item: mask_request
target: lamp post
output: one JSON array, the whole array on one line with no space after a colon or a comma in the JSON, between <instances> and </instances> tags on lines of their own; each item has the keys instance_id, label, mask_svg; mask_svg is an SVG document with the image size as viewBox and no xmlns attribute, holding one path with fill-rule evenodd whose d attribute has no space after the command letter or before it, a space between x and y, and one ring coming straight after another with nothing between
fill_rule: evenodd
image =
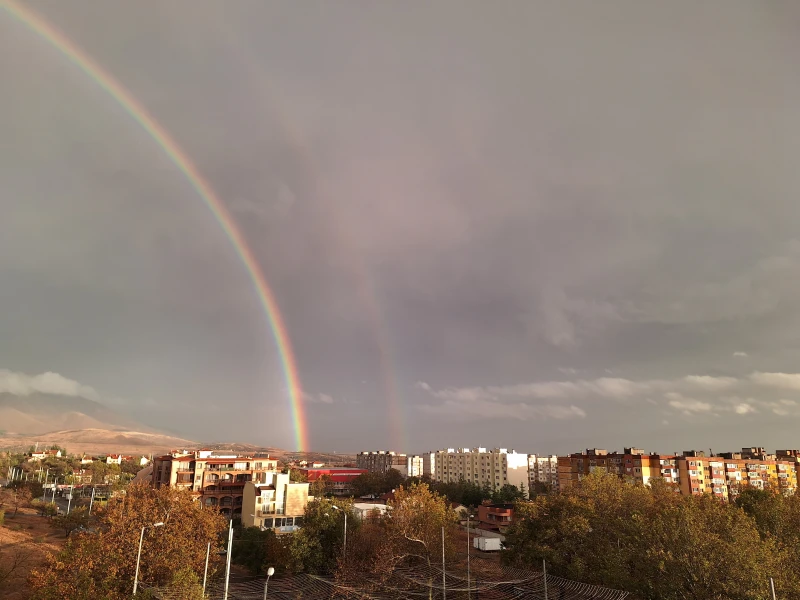
<instances>
[{"instance_id":1,"label":"lamp post","mask_svg":"<svg viewBox=\"0 0 800 600\"><path fill-rule=\"evenodd\" d=\"M144 533L146 529L160 527L165 524L162 522L157 522L150 526L143 526L141 530L137 557L133 595L134 596L136 595L138 586L138 578L142 546Z\"/></svg>"},{"instance_id":2,"label":"lamp post","mask_svg":"<svg viewBox=\"0 0 800 600\"><path fill-rule=\"evenodd\" d=\"M347 511L342 509L335 505L331 505L333 509L343 512L344 516L344 526L343 549L343 559L346 559L346 553L347 531Z\"/></svg>"},{"instance_id":3,"label":"lamp post","mask_svg":"<svg viewBox=\"0 0 800 600\"><path fill-rule=\"evenodd\" d=\"M265 583L263 598L263 600L267 600L268 589L268 585L270 577L274 574L275 570L273 567L269 567L267 571L267 577Z\"/></svg>"}]
</instances>

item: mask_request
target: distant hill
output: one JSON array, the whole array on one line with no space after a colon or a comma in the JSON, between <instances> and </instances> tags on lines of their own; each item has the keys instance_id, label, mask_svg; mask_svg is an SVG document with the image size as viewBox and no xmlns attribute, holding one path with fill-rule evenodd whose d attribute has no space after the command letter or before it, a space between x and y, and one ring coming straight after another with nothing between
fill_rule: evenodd
<instances>
[{"instance_id":1,"label":"distant hill","mask_svg":"<svg viewBox=\"0 0 800 600\"><path fill-rule=\"evenodd\" d=\"M328 465L332 465L348 463L355 463L355 455L351 454L339 454L320 452L305 452L291 451L273 447L260 446L252 444L236 443L213 443L200 445L202 448L219 451L223 451L227 450L242 454L267 453L272 457L284 462L288 462L296 460L306 460L310 462L322 462Z\"/></svg>"},{"instance_id":2,"label":"distant hill","mask_svg":"<svg viewBox=\"0 0 800 600\"><path fill-rule=\"evenodd\" d=\"M59 430L93 429L114 430L131 430L158 433L157 431L117 412L102 404L85 398L38 394L27 396L18 396L7 393L0 393L0 430L5 434L39 434Z\"/></svg>"},{"instance_id":3,"label":"distant hill","mask_svg":"<svg viewBox=\"0 0 800 600\"><path fill-rule=\"evenodd\" d=\"M144 455L165 453L173 449L197 448L196 442L164 434L146 432L89 428L82 429L53 431L41 434L9 435L0 435L0 448L26 449L30 446L38 443L40 447L47 447L54 444L64 447L71 453L101 454L106 453L118 453L136 455Z\"/></svg>"}]
</instances>

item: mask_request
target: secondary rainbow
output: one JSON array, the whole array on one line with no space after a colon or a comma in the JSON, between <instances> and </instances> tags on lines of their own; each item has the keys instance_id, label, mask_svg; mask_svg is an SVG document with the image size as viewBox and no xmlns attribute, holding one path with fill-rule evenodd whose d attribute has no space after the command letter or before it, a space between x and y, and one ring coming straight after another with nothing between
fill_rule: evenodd
<instances>
[{"instance_id":1,"label":"secondary rainbow","mask_svg":"<svg viewBox=\"0 0 800 600\"><path fill-rule=\"evenodd\" d=\"M183 174L210 210L230 241L248 273L268 320L280 357L290 400L297 450L307 450L308 435L303 403L303 394L296 362L287 330L274 296L252 252L248 247L244 237L225 206L186 154L169 134L124 87L72 42L34 12L13 0L0 0L0 5L11 15L44 39L78 67L118 102L164 151Z\"/></svg>"}]
</instances>

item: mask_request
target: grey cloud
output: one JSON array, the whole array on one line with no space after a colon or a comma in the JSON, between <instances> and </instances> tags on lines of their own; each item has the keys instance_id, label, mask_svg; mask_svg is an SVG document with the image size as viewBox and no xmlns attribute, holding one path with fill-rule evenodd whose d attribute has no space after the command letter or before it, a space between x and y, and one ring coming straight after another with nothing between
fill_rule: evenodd
<instances>
[{"instance_id":1,"label":"grey cloud","mask_svg":"<svg viewBox=\"0 0 800 600\"><path fill-rule=\"evenodd\" d=\"M18 396L28 396L38 393L84 398L97 401L99 396L95 389L53 372L46 372L36 375L30 375L5 369L0 369L0 393L6 393Z\"/></svg>"},{"instance_id":2,"label":"grey cloud","mask_svg":"<svg viewBox=\"0 0 800 600\"><path fill-rule=\"evenodd\" d=\"M795 408L780 402L792 398L800 313L792 300L800 291L798 142L800 138L797 5L723 0L661 4L624 1L505 5L468 0L429 3L287 2L142 1L133 3L39 0L28 4L122 83L176 140L232 214L275 296L294 348L304 390L313 390L306 413L313 447L342 450L380 447L398 427L394 416L407 412L409 451L437 445L450 434L451 408L469 405L475 418L459 423L460 436L490 436L498 445L562 452L638 436L655 445L707 443L740 446L747 434L792 442ZM124 398L153 398L161 411L132 402L138 417L182 427L186 437L239 439L293 445L292 416L281 359L250 279L214 216L167 156L103 90L19 23L0 12L0 76L5 84L0 127L0 191L0 363L20 372L58 371ZM664 396L670 392L713 406L693 423ZM254 417L211 422L202 415L217 408L222 397L232 413ZM675 411L673 427L660 427L661 411ZM702 422L713 413L720 414L718 432ZM479 420L493 414L489 431ZM735 413L745 403L756 412Z\"/></svg>"}]
</instances>

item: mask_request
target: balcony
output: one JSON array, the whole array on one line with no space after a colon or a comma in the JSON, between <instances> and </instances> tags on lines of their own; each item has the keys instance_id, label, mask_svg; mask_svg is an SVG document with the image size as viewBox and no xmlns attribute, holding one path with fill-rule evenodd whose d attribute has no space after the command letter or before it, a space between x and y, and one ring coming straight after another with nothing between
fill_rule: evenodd
<instances>
[{"instance_id":1,"label":"balcony","mask_svg":"<svg viewBox=\"0 0 800 600\"><path fill-rule=\"evenodd\" d=\"M254 469L248 468L241 468L243 467L235 468L232 466L221 466L215 465L206 467L205 471L209 472L232 471L251 471Z\"/></svg>"},{"instance_id":2,"label":"balcony","mask_svg":"<svg viewBox=\"0 0 800 600\"><path fill-rule=\"evenodd\" d=\"M243 490L240 488L230 488L226 487L224 488L210 489L206 488L202 490L202 494L208 496L240 496L243 494Z\"/></svg>"}]
</instances>

